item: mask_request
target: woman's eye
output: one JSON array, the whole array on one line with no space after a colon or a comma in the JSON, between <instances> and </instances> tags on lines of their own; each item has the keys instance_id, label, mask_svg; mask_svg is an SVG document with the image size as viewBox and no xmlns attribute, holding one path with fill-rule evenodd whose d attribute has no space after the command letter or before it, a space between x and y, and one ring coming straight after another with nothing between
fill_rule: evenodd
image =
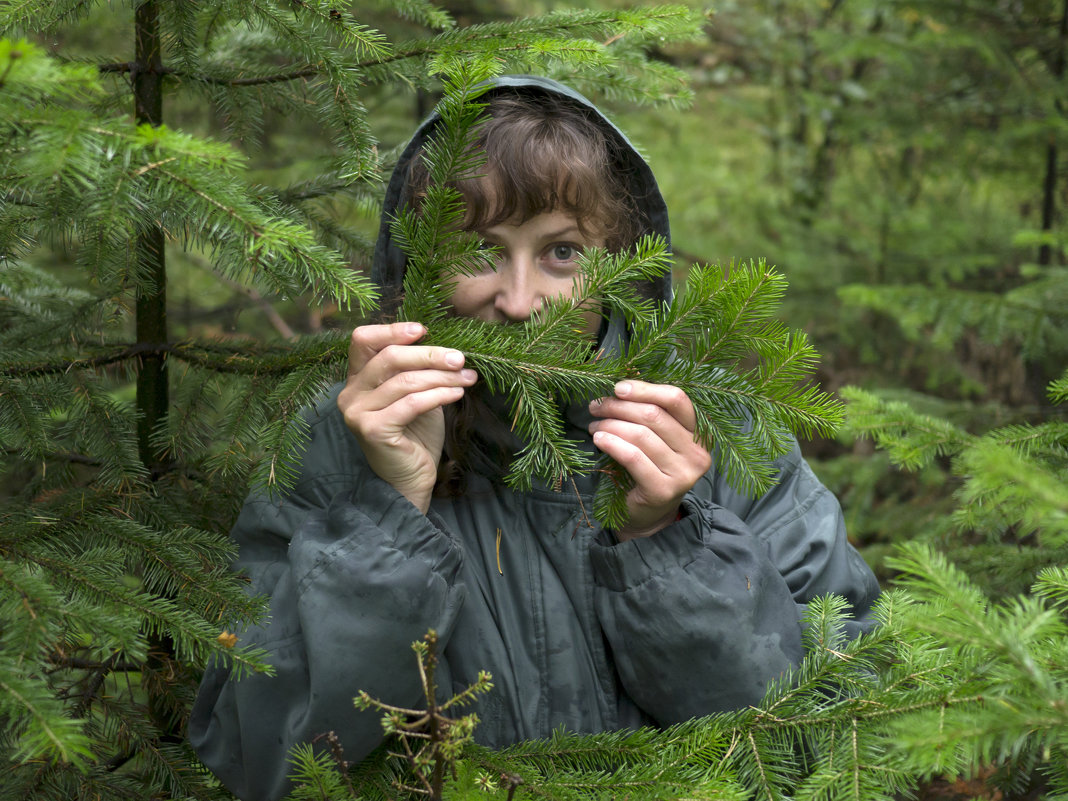
<instances>
[{"instance_id":1,"label":"woman's eye","mask_svg":"<svg viewBox=\"0 0 1068 801\"><path fill-rule=\"evenodd\" d=\"M580 252L578 248L570 245L561 244L553 246L551 252L553 260L564 262L569 262L577 258Z\"/></svg>"}]
</instances>

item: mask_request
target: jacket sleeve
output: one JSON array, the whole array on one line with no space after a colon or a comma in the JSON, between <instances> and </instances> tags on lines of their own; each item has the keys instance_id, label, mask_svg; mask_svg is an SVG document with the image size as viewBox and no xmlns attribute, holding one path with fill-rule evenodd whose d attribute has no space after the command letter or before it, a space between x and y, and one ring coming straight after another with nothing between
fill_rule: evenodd
<instances>
[{"instance_id":1,"label":"jacket sleeve","mask_svg":"<svg viewBox=\"0 0 1068 801\"><path fill-rule=\"evenodd\" d=\"M290 789L290 748L327 732L336 732L348 760L360 760L383 740L378 711L356 711L352 700L359 690L392 705L419 708L425 704L411 643L434 627L445 643L462 602L463 588L455 583L461 553L450 537L370 470L329 474L312 471L323 450L337 447L319 430L305 456L305 476L295 492L281 502L254 496L247 501L232 533L240 545L238 566L251 578L251 591L269 599L269 612L263 621L240 634L240 642L264 647L275 673L231 680L226 669L213 665L204 677L190 720L189 739L202 760L238 798L261 801L280 798Z\"/></svg>"},{"instance_id":2,"label":"jacket sleeve","mask_svg":"<svg viewBox=\"0 0 1068 801\"><path fill-rule=\"evenodd\" d=\"M728 508L741 518L763 545L770 559L785 580L801 614L807 602L822 595L835 594L844 597L852 607L853 622L846 621L848 633L854 636L869 627L868 617L871 606L880 593L878 583L869 566L848 541L843 514L837 499L816 477L795 443L793 449L778 460L779 474L777 483L767 494L755 499L740 495L723 481L710 475L694 491Z\"/></svg>"},{"instance_id":3,"label":"jacket sleeve","mask_svg":"<svg viewBox=\"0 0 1068 801\"><path fill-rule=\"evenodd\" d=\"M596 581L595 604L626 693L660 725L758 703L771 682L803 657L800 618L805 602L825 593L843 594L853 605L856 616L864 616L879 590L872 573L846 540L840 509L832 494L821 485L797 453L780 460L779 484L759 500L744 499L717 485L714 475L704 480L683 500L684 518L651 537L617 544L595 543L590 551Z\"/></svg>"}]
</instances>

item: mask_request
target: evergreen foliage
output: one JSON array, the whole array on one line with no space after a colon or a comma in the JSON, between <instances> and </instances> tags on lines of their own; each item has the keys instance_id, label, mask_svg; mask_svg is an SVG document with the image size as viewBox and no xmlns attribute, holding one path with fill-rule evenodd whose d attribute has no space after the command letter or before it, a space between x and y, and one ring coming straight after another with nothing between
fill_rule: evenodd
<instances>
[{"instance_id":1,"label":"evergreen foliage","mask_svg":"<svg viewBox=\"0 0 1068 801\"><path fill-rule=\"evenodd\" d=\"M503 326L447 314L455 276L483 270L493 257L476 235L455 233L463 218L462 195L449 183L476 172L482 162L468 144L478 123L480 83L492 74L465 64L450 76L440 108L441 130L424 151L431 184L418 210L401 210L392 226L396 243L410 256L399 319L420 321L429 327L424 343L459 349L490 391L508 394L512 427L527 442L505 478L512 486L528 491L536 478L556 487L572 475L602 472L592 512L607 527L620 528L626 521L626 494L632 485L628 474L608 458L596 462L564 434L563 409L570 403L608 395L617 382L630 377L681 388L694 401L699 441L716 454L718 466L740 490L754 494L768 489L774 477L773 459L789 450L794 432L830 434L840 420L837 402L813 386L803 386L818 358L802 332L791 332L774 318L786 281L763 263L729 267L695 266L668 305L641 299L633 286L653 279L671 268L665 243L654 236L641 239L630 252L612 255L596 249L583 256L571 297L551 299L523 325ZM622 352L595 351L581 335L584 312L591 308L623 317L630 336Z\"/></svg>"},{"instance_id":2,"label":"evergreen foliage","mask_svg":"<svg viewBox=\"0 0 1068 801\"><path fill-rule=\"evenodd\" d=\"M336 5L316 0L115 4L18 0L1 6L0 99L0 749L0 799L227 798L180 739L201 665L219 658L239 673L270 668L230 632L263 611L225 567L234 554L225 536L249 482L282 482L301 437L300 408L341 374L348 337L330 331L293 340L205 335L173 317L161 337L140 332L141 301L167 286L154 266L195 264L257 293L368 308L373 294L358 272L372 246L351 211L378 212L379 176L395 155L375 141L370 119L386 94L437 91L439 76L534 70L621 100L684 102L690 93L669 59L648 61L647 50L692 35L697 20L681 7L565 11L523 20L457 25L451 12L422 0ZM697 183L752 196L753 215L707 215L743 232L730 241L787 265L795 298L826 342L829 285L850 281L839 338L887 382L908 380L963 404L867 389L848 391L854 432L874 437L897 463L956 489L951 513L896 530L949 547L951 560L918 543L889 563L903 585L879 602L880 629L854 642L842 641L839 602L829 598L809 606L809 658L757 707L657 731L560 736L495 753L469 745L443 787L446 797L890 798L935 775L974 775L994 765L1000 788L1019 791L1037 770L1049 798L1068 798L1066 509L1063 225L1056 207L1058 146L1063 144L1064 6L1050 0L746 3L723 0L715 28L719 63L693 69L700 79L765 81L730 107L734 116L761 105L754 125L726 119L717 130L768 143L767 174L746 185L733 173ZM632 259L589 253L587 275L634 326L668 324L674 344L644 343L616 373L575 352L576 370L560 379L533 361L539 376L516 399L532 408L525 435L558 448L523 455L553 477L573 463L551 422L557 399L604 391L630 368L687 379L686 330L704 352L724 341L739 346L694 379L708 386L708 429L739 483L760 484L759 454L774 452L780 431L819 423L791 411L814 401L790 395L808 358L804 343L770 322L773 302L737 305L752 284L777 298L782 280L766 267L700 269L690 281L696 296L753 309L737 326L689 324L686 288L670 309L650 310L627 293L618 275L666 268L661 246L645 241ZM412 778L404 763L382 752L344 776L329 744L296 754L300 798L387 798ZM552 303L527 332L483 331L441 318L432 334L482 358L480 373L510 389L491 357L571 330L575 308ZM311 169L256 171L257 147L297 116L323 132ZM1026 363L1046 395L1003 392L960 353L997 349L1001 367ZM44 54L42 32L61 37L88 14L96 31L124 31L130 47ZM132 383L155 365L169 390L161 417ZM165 121L140 101L130 118L130 89L152 81L167 98ZM159 67L130 56L137 28L162 43ZM986 192L1018 200L1020 220L986 207ZM732 369L750 352L766 355L780 353L749 373ZM767 404L762 382L781 379L786 404ZM449 240L459 270L475 242ZM742 409L753 429L731 431ZM973 175L998 175L993 191ZM433 320L440 296L421 307Z\"/></svg>"},{"instance_id":3,"label":"evergreen foliage","mask_svg":"<svg viewBox=\"0 0 1068 801\"><path fill-rule=\"evenodd\" d=\"M395 40L367 21L324 1L113 4L27 0L0 7L0 106L0 445L4 453L0 515L0 799L228 798L228 794L198 765L182 736L202 665L220 659L237 674L268 670L261 652L245 647L232 632L263 613L263 606L227 568L235 553L226 536L250 482L284 482L303 434L299 411L342 374L348 336L327 332L290 341L174 334L167 318L168 265L198 264L252 297L295 297L365 313L375 305L375 292L355 266L364 264L369 242L344 215L352 207L378 211L382 163L364 102L398 86L434 89L439 71L470 63L484 69L611 73L606 91L667 100L685 97L681 73L662 64L643 73L648 43L693 35L697 18L683 7L561 12L516 22L460 28L446 10L425 2L379 3L378 19L404 20L409 39ZM303 115L327 134L315 170L288 187L265 184L248 166L279 115ZM108 34L125 29L130 60L99 52L58 60L40 45L85 17ZM185 120L189 130L165 124L163 96L169 114Z\"/></svg>"},{"instance_id":4,"label":"evergreen foliage","mask_svg":"<svg viewBox=\"0 0 1068 801\"><path fill-rule=\"evenodd\" d=\"M855 640L846 640L841 623L847 607L840 599L819 599L807 610L807 657L797 670L770 687L763 701L753 708L697 719L665 729L578 736L560 732L548 740L527 742L496 752L468 745L450 775L441 797L458 799L532 797L564 800L598 798L807 799L892 799L915 790L920 780L943 774L966 775L992 763L1009 763L1019 784L1037 764L1049 778L1050 798L1064 797L1068 784L1060 767L1068 757L1064 604L1067 591L1063 569L1047 571L1037 585L1034 600L995 607L964 577L933 551L920 546L910 549L897 565L909 573L905 589L883 595L875 611L881 627ZM342 801L390 797L387 789L404 768L385 757L352 774L352 784L343 787L338 763L304 752L294 762L298 788L291 798Z\"/></svg>"}]
</instances>

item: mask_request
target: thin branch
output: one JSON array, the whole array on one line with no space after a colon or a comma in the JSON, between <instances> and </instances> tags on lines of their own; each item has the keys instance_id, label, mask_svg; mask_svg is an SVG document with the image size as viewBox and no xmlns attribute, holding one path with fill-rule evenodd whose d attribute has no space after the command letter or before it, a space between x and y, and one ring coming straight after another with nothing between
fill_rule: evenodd
<instances>
[{"instance_id":1,"label":"thin branch","mask_svg":"<svg viewBox=\"0 0 1068 801\"><path fill-rule=\"evenodd\" d=\"M11 377L27 377L68 372L74 370L99 367L120 362L150 354L157 355L170 351L174 346L146 343L119 345L116 350L94 356L56 362L47 362L22 366L13 365L5 367L0 371L0 375Z\"/></svg>"},{"instance_id":2,"label":"thin branch","mask_svg":"<svg viewBox=\"0 0 1068 801\"><path fill-rule=\"evenodd\" d=\"M115 651L109 659L95 667L81 695L81 699L74 708L72 716L76 718L85 717L98 691L109 674L114 671L119 663L120 651Z\"/></svg>"},{"instance_id":3,"label":"thin branch","mask_svg":"<svg viewBox=\"0 0 1068 801\"><path fill-rule=\"evenodd\" d=\"M189 340L173 343L151 343L117 344L111 349L96 355L63 360L0 367L0 375L13 378L22 378L57 374L109 365L148 355L166 355L222 373L254 375L280 375L313 361L324 363L343 360L346 356L347 342L334 347L327 347L319 354L300 352L284 347L272 349L256 349L245 342L231 350L218 345L206 345ZM279 357L286 360L266 367L257 360L269 356Z\"/></svg>"},{"instance_id":4,"label":"thin branch","mask_svg":"<svg viewBox=\"0 0 1068 801\"><path fill-rule=\"evenodd\" d=\"M114 772L139 754L137 750L132 750L125 753L115 755L104 764L104 770L108 772Z\"/></svg>"},{"instance_id":5,"label":"thin branch","mask_svg":"<svg viewBox=\"0 0 1068 801\"><path fill-rule=\"evenodd\" d=\"M307 66L289 72L270 75L245 78L226 79L207 75L191 75L179 72L174 72L177 76L207 84L240 87L264 85L291 81L318 75L321 71L319 67L313 66Z\"/></svg>"},{"instance_id":6,"label":"thin branch","mask_svg":"<svg viewBox=\"0 0 1068 801\"><path fill-rule=\"evenodd\" d=\"M294 331L268 300L253 287L245 285L230 278L215 270L207 259L190 254L191 259L195 265L208 272L234 290L246 296L258 306L278 333L287 340L292 340L296 335Z\"/></svg>"},{"instance_id":7,"label":"thin branch","mask_svg":"<svg viewBox=\"0 0 1068 801\"><path fill-rule=\"evenodd\" d=\"M66 657L56 654L48 658L52 666L49 672L66 669L85 670L108 670L112 672L136 672L142 670L144 666L139 663L126 661L117 661L111 664L104 662L74 657Z\"/></svg>"},{"instance_id":8,"label":"thin branch","mask_svg":"<svg viewBox=\"0 0 1068 801\"><path fill-rule=\"evenodd\" d=\"M243 78L233 78L229 79L211 75L189 73L174 69L165 67L155 70L159 75L167 75L211 85L242 87L281 83L318 75L321 71L318 66L309 65L289 72ZM138 68L134 62L117 62L113 63L98 65L98 70L103 73L118 73L133 72Z\"/></svg>"},{"instance_id":9,"label":"thin branch","mask_svg":"<svg viewBox=\"0 0 1068 801\"><path fill-rule=\"evenodd\" d=\"M43 454L41 458L45 460L60 461L76 464L81 464L94 467L98 467L102 465L102 461L83 454L71 452L55 452ZM29 458L24 451L14 448L3 448L2 453L6 456L12 458Z\"/></svg>"}]
</instances>

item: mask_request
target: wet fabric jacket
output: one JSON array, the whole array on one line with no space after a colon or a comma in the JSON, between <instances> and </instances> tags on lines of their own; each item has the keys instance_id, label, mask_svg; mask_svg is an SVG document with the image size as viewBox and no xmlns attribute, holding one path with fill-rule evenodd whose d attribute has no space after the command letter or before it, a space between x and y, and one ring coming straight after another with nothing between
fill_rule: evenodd
<instances>
[{"instance_id":1,"label":"wet fabric jacket","mask_svg":"<svg viewBox=\"0 0 1068 801\"><path fill-rule=\"evenodd\" d=\"M587 517L594 485L588 479L518 494L492 479L472 475L462 497L433 500L426 516L372 472L336 407L337 388L308 413L311 433L297 484L284 499L250 496L232 533L240 548L238 567L251 577L251 591L270 597L269 617L240 635L241 642L265 647L277 674L232 681L224 669L208 669L190 721L189 738L203 760L240 799L275 800L288 792L289 749L328 731L336 732L349 760L361 759L382 741L378 712L355 710L351 700L360 689L392 705L418 708L424 703L411 644L433 627L444 647L438 677L442 699L474 682L481 670L491 671L495 688L477 703L476 741L493 747L545 736L560 728L582 733L675 722L759 702L767 683L802 658L800 619L806 601L829 592L844 595L861 619L879 590L869 568L847 542L839 505L795 450L780 459L777 486L758 500L738 495L713 470L684 499L681 519L649 538L619 543ZM654 230L667 234L667 214L645 162L630 148L625 165ZM403 259L384 230L376 255L375 277L388 288L403 275ZM386 204L402 203L407 162L426 134L425 127L399 163ZM584 407L568 410L569 434L592 451ZM505 79L531 91L571 91L540 79ZM661 297L671 290L663 282L649 289Z\"/></svg>"}]
</instances>

